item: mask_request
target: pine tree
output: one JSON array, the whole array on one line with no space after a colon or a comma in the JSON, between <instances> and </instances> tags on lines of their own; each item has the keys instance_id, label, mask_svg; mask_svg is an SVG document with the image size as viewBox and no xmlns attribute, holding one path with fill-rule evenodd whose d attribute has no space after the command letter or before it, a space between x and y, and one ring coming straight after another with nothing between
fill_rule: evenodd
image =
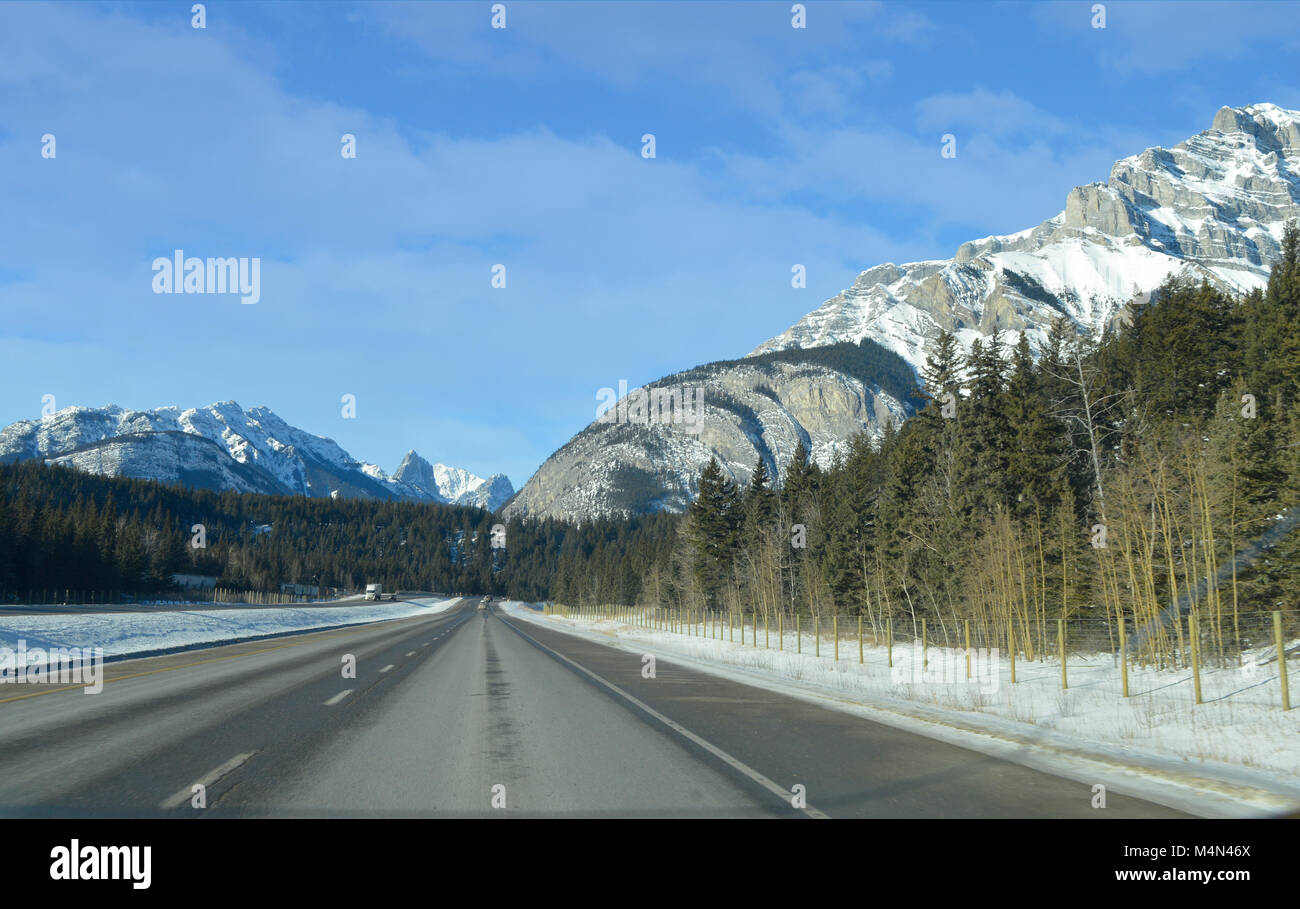
<instances>
[{"instance_id":1,"label":"pine tree","mask_svg":"<svg viewBox=\"0 0 1300 909\"><path fill-rule=\"evenodd\" d=\"M744 542L747 547L756 546L772 525L775 507L773 493L770 487L771 482L764 459L760 455L751 476L751 481L744 497L745 526L744 533Z\"/></svg>"},{"instance_id":2,"label":"pine tree","mask_svg":"<svg viewBox=\"0 0 1300 909\"><path fill-rule=\"evenodd\" d=\"M781 496L783 504L796 524L803 521L817 491L821 471L814 463L810 463L809 452L803 440L799 439L789 464Z\"/></svg>"},{"instance_id":3,"label":"pine tree","mask_svg":"<svg viewBox=\"0 0 1300 909\"><path fill-rule=\"evenodd\" d=\"M962 356L956 336L947 330L941 330L931 350L927 355L925 366L920 370L925 396L931 402L937 401L944 392L955 392L961 381Z\"/></svg>"},{"instance_id":4,"label":"pine tree","mask_svg":"<svg viewBox=\"0 0 1300 909\"><path fill-rule=\"evenodd\" d=\"M739 496L733 482L726 476L714 457L701 473L698 495L688 510L688 539L692 549L691 570L709 606L715 606L720 592L731 580L733 565L736 557L741 514Z\"/></svg>"},{"instance_id":5,"label":"pine tree","mask_svg":"<svg viewBox=\"0 0 1300 909\"><path fill-rule=\"evenodd\" d=\"M171 582L171 574L185 571L188 556L186 539L170 527L166 527L162 532L159 544L152 555L150 567L150 574L154 583L159 586L169 586Z\"/></svg>"},{"instance_id":6,"label":"pine tree","mask_svg":"<svg viewBox=\"0 0 1300 909\"><path fill-rule=\"evenodd\" d=\"M955 490L959 509L967 517L975 512L988 515L996 507L1005 506L1011 497L1011 480L1008 469L1011 440L1011 425L1003 392L1006 384L1006 363L1002 356L1000 338L996 333L986 345L977 339L972 344L967 363L971 392L959 419L958 452Z\"/></svg>"},{"instance_id":7,"label":"pine tree","mask_svg":"<svg viewBox=\"0 0 1300 909\"><path fill-rule=\"evenodd\" d=\"M1272 267L1266 291L1249 294L1242 305L1244 370L1250 390L1259 400L1270 402L1280 395L1283 401L1295 403L1300 387L1300 229L1292 221L1284 231L1281 257Z\"/></svg>"},{"instance_id":8,"label":"pine tree","mask_svg":"<svg viewBox=\"0 0 1300 909\"><path fill-rule=\"evenodd\" d=\"M1037 508L1054 509L1059 501L1061 488L1066 479L1065 464L1066 458L1062 427L1050 414L1048 402L1043 392L1040 374L1033 360L1027 337L1021 333L1013 357L1012 372L1007 384L1006 396L1007 402L1006 412L1012 434L1006 462L1008 492L1013 499L1012 510L1018 517L1025 518Z\"/></svg>"}]
</instances>

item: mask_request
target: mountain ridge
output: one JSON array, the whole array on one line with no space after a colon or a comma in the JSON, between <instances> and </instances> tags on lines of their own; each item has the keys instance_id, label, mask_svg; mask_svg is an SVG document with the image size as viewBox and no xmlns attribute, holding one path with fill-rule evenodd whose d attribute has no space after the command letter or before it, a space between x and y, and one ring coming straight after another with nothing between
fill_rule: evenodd
<instances>
[{"instance_id":1,"label":"mountain ridge","mask_svg":"<svg viewBox=\"0 0 1300 909\"><path fill-rule=\"evenodd\" d=\"M0 464L36 458L87 472L179 483L200 488L321 497L354 497L437 502L496 509L515 492L502 473L483 479L463 469L431 464L411 450L393 477L374 465L355 459L333 440L293 427L265 406L244 409L235 401L220 401L205 407L182 410L172 405L142 412L114 405L99 408L72 406L37 420L21 420L0 429ZM402 482L403 466L410 470L418 461L427 471L429 483Z\"/></svg>"}]
</instances>

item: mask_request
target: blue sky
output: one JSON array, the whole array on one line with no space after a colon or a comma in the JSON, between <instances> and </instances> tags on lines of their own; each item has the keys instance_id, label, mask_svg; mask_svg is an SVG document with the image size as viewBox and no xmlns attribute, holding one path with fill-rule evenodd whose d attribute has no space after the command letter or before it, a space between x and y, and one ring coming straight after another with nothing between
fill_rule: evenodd
<instances>
[{"instance_id":1,"label":"blue sky","mask_svg":"<svg viewBox=\"0 0 1300 909\"><path fill-rule=\"evenodd\" d=\"M192 29L190 3L0 4L0 424L38 417L47 393L58 405L198 406L226 399L267 407L391 472L407 449L484 475L503 470L518 487L546 457L595 416L598 388L642 383L701 362L746 354L880 262L950 257L963 240L1024 229L1058 213L1071 186L1105 178L1114 159L1206 130L1219 106L1268 101L1300 109L1300 9L1289 3L1106 3L1106 29L1092 29L1092 3L807 3L807 29L791 29L791 2L506 3L506 29L491 29L491 3L206 3L206 29ZM154 295L150 263L179 247L188 255L261 257L261 292L256 306L223 295ZM807 288L790 288L792 264L807 266ZM357 158L341 158L342 134L356 135ZM940 157L943 134L957 136L957 158ZM655 134L656 158L641 157L642 134ZM356 395L356 419L341 416L342 395ZM506 265L506 288L491 287L491 267ZM57 157L41 157L43 134L56 136Z\"/></svg>"}]
</instances>

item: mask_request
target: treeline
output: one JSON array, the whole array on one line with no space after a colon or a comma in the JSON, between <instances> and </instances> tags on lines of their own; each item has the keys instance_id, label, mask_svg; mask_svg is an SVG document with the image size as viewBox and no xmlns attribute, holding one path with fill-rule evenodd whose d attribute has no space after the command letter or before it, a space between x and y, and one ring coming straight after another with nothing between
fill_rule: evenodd
<instances>
[{"instance_id":1,"label":"treeline","mask_svg":"<svg viewBox=\"0 0 1300 909\"><path fill-rule=\"evenodd\" d=\"M871 339L864 338L856 343L844 342L812 348L790 348L737 359L717 361L698 366L671 377L675 383L687 384L708 379L729 368L740 365L767 370L770 375L772 364L780 363L820 365L853 377L869 386L876 385L904 404L915 403L917 389L913 372L905 359Z\"/></svg>"},{"instance_id":2,"label":"treeline","mask_svg":"<svg viewBox=\"0 0 1300 909\"><path fill-rule=\"evenodd\" d=\"M1186 615L1194 617L1221 654L1256 634L1262 613L1283 608L1293 624L1300 601L1300 532L1287 533L1300 517L1300 236L1291 224L1266 289L1235 299L1205 284L1165 283L1145 306L1131 308L1128 323L1092 343L1061 318L1037 362L1024 342L1007 351L996 335L963 353L950 333L940 336L923 372L926 402L919 414L875 445L860 435L847 456L822 471L799 446L781 489L774 491L761 461L748 488L740 491L714 463L701 475L699 494L670 546L656 539L639 603L670 608L863 616L879 631L885 622L912 633L925 621L934 639L957 643L968 620L984 644L1040 652L1055 639L1056 619L1091 619L1113 643L1120 617L1156 631L1140 642L1146 654L1161 661L1182 650ZM1232 557L1260 539L1277 544L1246 565Z\"/></svg>"},{"instance_id":3,"label":"treeline","mask_svg":"<svg viewBox=\"0 0 1300 909\"><path fill-rule=\"evenodd\" d=\"M671 519L590 522L580 527L559 521L504 521L503 547L493 547L493 529L500 521L484 510L435 504L224 493L170 486L150 481L102 477L31 461L0 466L0 601L105 595L155 596L173 589L173 573L214 575L220 588L272 592L283 582L355 590L376 581L388 589L489 593L533 601L546 598L557 578L584 578L583 592L610 601L639 594L636 552L654 550L637 542L644 536L671 536ZM574 570L592 558L617 560L627 568L593 573Z\"/></svg>"}]
</instances>

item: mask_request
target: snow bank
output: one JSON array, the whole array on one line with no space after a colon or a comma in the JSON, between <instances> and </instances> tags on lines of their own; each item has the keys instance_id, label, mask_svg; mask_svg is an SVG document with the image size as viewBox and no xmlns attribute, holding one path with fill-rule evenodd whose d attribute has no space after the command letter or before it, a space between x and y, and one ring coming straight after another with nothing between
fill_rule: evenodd
<instances>
[{"instance_id":1,"label":"snow bank","mask_svg":"<svg viewBox=\"0 0 1300 909\"><path fill-rule=\"evenodd\" d=\"M402 602L372 603L354 606L251 608L185 611L56 614L21 616L0 616L0 647L17 651L22 640L27 650L57 648L102 648L106 660L144 656L292 633L384 621L443 612L459 600L426 598Z\"/></svg>"}]
</instances>

